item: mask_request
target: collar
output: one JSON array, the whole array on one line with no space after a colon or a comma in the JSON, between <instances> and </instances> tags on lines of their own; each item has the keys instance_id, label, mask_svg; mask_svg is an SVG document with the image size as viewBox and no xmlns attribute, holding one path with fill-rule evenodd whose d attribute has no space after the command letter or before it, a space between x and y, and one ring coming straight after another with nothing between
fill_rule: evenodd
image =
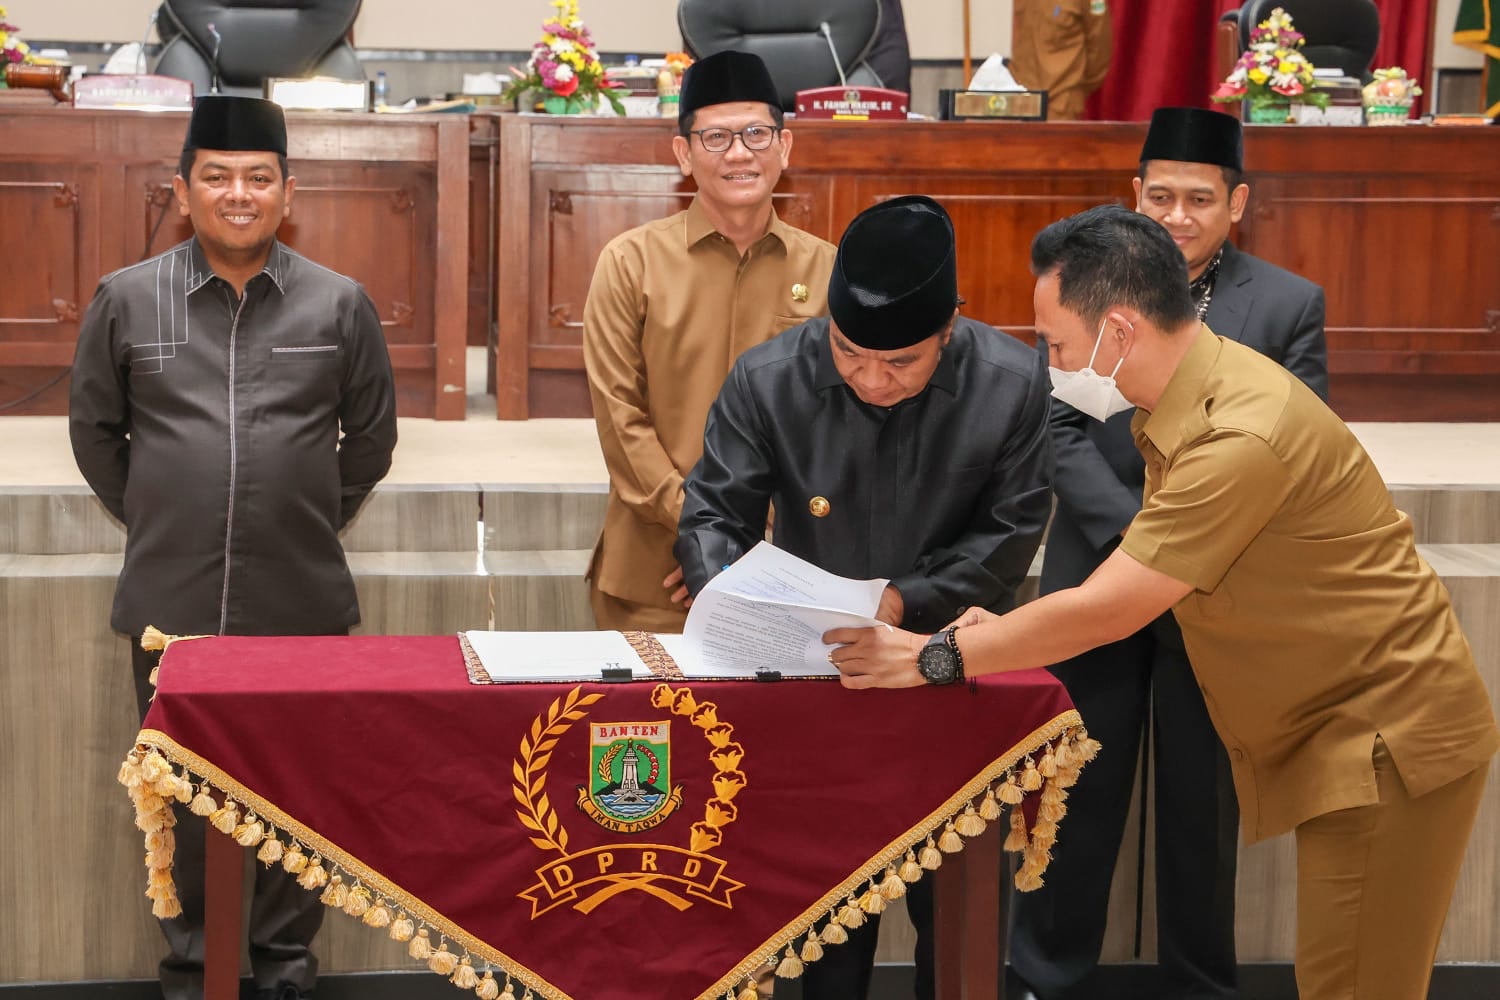
<instances>
[{"instance_id":1,"label":"collar","mask_svg":"<svg viewBox=\"0 0 1500 1000\"><path fill-rule=\"evenodd\" d=\"M926 388L939 388L954 396L958 394L958 374L955 356L968 340L963 317L958 317L951 340L942 353ZM820 321L823 331L816 341L815 390L820 391L847 385L833 363L830 322L825 316Z\"/></svg>"},{"instance_id":2,"label":"collar","mask_svg":"<svg viewBox=\"0 0 1500 1000\"><path fill-rule=\"evenodd\" d=\"M207 260L196 234L189 242L189 266L185 290L189 295L207 284L216 275ZM274 237L261 273L267 275L278 290L285 295L285 280L289 270L290 254L280 242Z\"/></svg>"},{"instance_id":3,"label":"collar","mask_svg":"<svg viewBox=\"0 0 1500 1000\"><path fill-rule=\"evenodd\" d=\"M1202 398L1202 386L1219 359L1224 344L1206 325L1200 324L1194 335L1194 341L1172 374L1154 411L1138 410L1132 420L1132 431L1139 447L1147 440L1161 456L1169 457L1185 442L1199 436L1208 426Z\"/></svg>"},{"instance_id":4,"label":"collar","mask_svg":"<svg viewBox=\"0 0 1500 1000\"><path fill-rule=\"evenodd\" d=\"M704 240L719 234L702 206L700 197L695 195L686 211L685 226L685 246L691 250ZM775 238L783 247L789 244L788 234L791 226L781 221L773 206L768 230L754 246L758 246L768 238Z\"/></svg>"}]
</instances>

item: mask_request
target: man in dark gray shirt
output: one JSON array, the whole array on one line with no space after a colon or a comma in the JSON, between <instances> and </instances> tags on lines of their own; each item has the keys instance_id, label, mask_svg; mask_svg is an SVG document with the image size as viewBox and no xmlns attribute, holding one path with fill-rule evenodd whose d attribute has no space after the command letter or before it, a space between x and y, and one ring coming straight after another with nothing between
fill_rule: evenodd
<instances>
[{"instance_id":1,"label":"man in dark gray shirt","mask_svg":"<svg viewBox=\"0 0 1500 1000\"><path fill-rule=\"evenodd\" d=\"M158 656L141 651L138 639L147 624L175 634L303 635L342 634L359 621L357 598L338 534L389 467L397 435L392 370L375 307L360 286L280 245L274 234L289 211L296 180L287 175L285 123L279 106L262 100L211 96L197 101L173 187L181 214L191 219L195 237L159 256L104 277L82 323L72 375L69 430L78 467L106 508L126 525L126 548L111 619L113 629L132 637L136 690L143 717L151 694L149 676ZM288 1000L312 989L317 962L307 949L322 920L322 903L279 869L258 866L249 927L252 968L263 1000ZM160 922L172 952L161 964L162 989L169 1000L203 996L203 821L179 806L174 873L182 914Z\"/></svg>"}]
</instances>

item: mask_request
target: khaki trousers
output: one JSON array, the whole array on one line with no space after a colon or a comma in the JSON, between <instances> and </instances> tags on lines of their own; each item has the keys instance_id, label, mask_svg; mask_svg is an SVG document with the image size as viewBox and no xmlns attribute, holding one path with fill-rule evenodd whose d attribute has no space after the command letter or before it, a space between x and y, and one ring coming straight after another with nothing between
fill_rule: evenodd
<instances>
[{"instance_id":1,"label":"khaki trousers","mask_svg":"<svg viewBox=\"0 0 1500 1000\"><path fill-rule=\"evenodd\" d=\"M1373 754L1379 804L1331 812L1296 828L1298 874L1296 976L1300 1000L1409 1000L1426 997L1439 940L1487 777L1487 765L1418 798L1409 797L1383 741L1377 737Z\"/></svg>"},{"instance_id":2,"label":"khaki trousers","mask_svg":"<svg viewBox=\"0 0 1500 1000\"><path fill-rule=\"evenodd\" d=\"M679 609L665 609L625 600L601 591L596 582L590 580L590 602L594 615L597 629L608 631L642 631L658 633L679 634L683 631L687 611Z\"/></svg>"}]
</instances>

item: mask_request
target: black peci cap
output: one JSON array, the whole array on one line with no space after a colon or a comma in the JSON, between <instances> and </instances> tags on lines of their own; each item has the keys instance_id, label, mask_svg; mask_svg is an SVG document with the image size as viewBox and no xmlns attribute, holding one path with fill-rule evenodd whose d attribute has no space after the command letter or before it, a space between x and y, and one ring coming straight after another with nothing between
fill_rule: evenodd
<instances>
[{"instance_id":1,"label":"black peci cap","mask_svg":"<svg viewBox=\"0 0 1500 1000\"><path fill-rule=\"evenodd\" d=\"M678 116L682 118L704 107L735 102L759 102L780 108L780 98L769 71L760 56L736 50L725 50L696 61L684 72L679 95Z\"/></svg>"},{"instance_id":2,"label":"black peci cap","mask_svg":"<svg viewBox=\"0 0 1500 1000\"><path fill-rule=\"evenodd\" d=\"M196 101L183 148L229 151L269 151L285 157L287 151L287 136L283 110L278 104L264 99L207 94Z\"/></svg>"},{"instance_id":3,"label":"black peci cap","mask_svg":"<svg viewBox=\"0 0 1500 1000\"><path fill-rule=\"evenodd\" d=\"M889 351L909 347L939 332L952 316L958 304L954 226L947 212L932 198L914 195L887 200L858 214L842 235L830 280L828 298L831 315L840 332L854 344L870 350Z\"/></svg>"},{"instance_id":4,"label":"black peci cap","mask_svg":"<svg viewBox=\"0 0 1500 1000\"><path fill-rule=\"evenodd\" d=\"M1140 161L1165 160L1211 164L1243 171L1243 144L1241 123L1238 118L1216 111L1183 107L1167 107L1154 110L1140 157Z\"/></svg>"}]
</instances>

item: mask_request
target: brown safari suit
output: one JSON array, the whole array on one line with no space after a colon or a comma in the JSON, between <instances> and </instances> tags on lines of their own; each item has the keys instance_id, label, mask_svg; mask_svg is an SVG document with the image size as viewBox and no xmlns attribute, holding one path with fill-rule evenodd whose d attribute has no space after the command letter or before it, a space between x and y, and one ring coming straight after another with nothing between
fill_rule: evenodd
<instances>
[{"instance_id":1,"label":"brown safari suit","mask_svg":"<svg viewBox=\"0 0 1500 1000\"><path fill-rule=\"evenodd\" d=\"M672 550L683 501L683 479L701 457L706 416L737 356L779 332L827 312L826 295L836 247L772 216L768 232L741 258L733 243L715 231L696 198L687 210L630 230L610 242L600 256L584 309L584 351L593 408L610 483L605 523L588 571L599 628L679 631L685 612L672 604L661 582L676 565Z\"/></svg>"},{"instance_id":2,"label":"brown safari suit","mask_svg":"<svg viewBox=\"0 0 1500 1000\"><path fill-rule=\"evenodd\" d=\"M1081 117L1087 97L1100 86L1108 71L1111 58L1111 16L1103 0L1014 0L1011 71L1018 82L1030 89L1048 91L1048 120L1075 120Z\"/></svg>"}]
</instances>

